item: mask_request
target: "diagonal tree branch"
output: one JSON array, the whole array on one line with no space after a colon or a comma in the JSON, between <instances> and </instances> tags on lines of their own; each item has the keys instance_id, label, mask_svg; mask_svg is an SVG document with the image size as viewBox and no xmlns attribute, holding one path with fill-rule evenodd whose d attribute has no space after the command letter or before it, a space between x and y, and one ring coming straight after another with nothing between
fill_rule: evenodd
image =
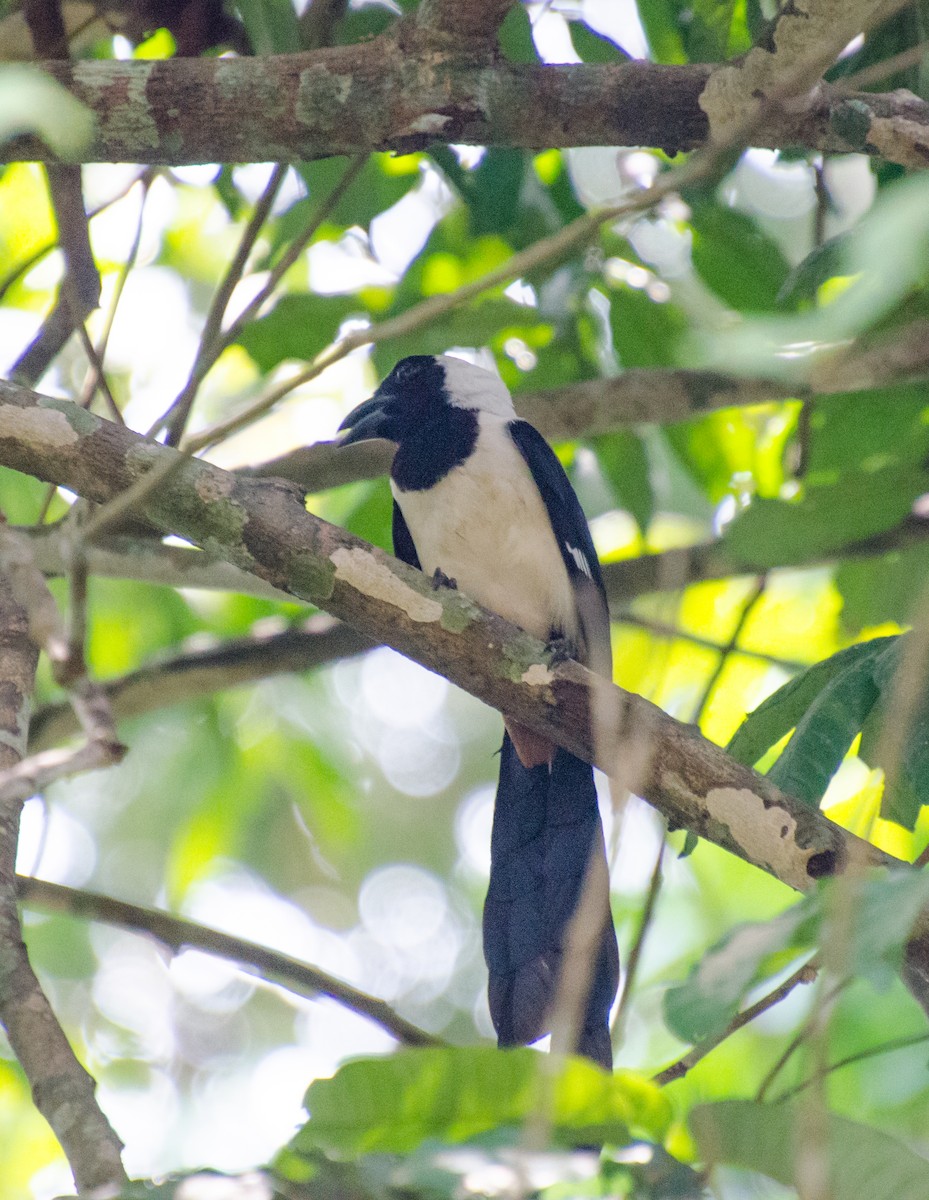
<instances>
[{"instance_id":1,"label":"diagonal tree branch","mask_svg":"<svg viewBox=\"0 0 929 1200\"><path fill-rule=\"evenodd\" d=\"M451 680L480 698L624 781L677 827L685 827L747 860L795 889L808 889L818 878L869 865L903 865L788 795L647 701L604 683L574 661L553 666L551 650L454 590L433 588L425 576L306 511L298 491L279 481L244 481L203 461L187 459L175 469L170 487L146 494L137 514L152 524L206 546L290 594L312 602ZM105 503L177 453L71 405L7 383L0 387L0 463ZM915 995L929 1006L929 913L919 922L907 950L905 976ZM617 707L622 725L610 743L596 738L590 711Z\"/></svg>"},{"instance_id":2,"label":"diagonal tree branch","mask_svg":"<svg viewBox=\"0 0 929 1200\"><path fill-rule=\"evenodd\" d=\"M46 62L40 65L98 116L97 135L84 160L178 165L203 162L300 161L320 156L385 150L406 153L437 143L468 143L538 149L551 146L640 145L659 147L671 153L695 148L707 142L710 124L699 100L715 68L707 64L664 65L641 61L606 65L536 65L487 60L478 64L455 48L441 54L427 37L419 47L414 30L403 23L403 38L389 33L364 43L297 54L258 58L177 58L160 61ZM929 104L908 93L849 93L825 83L790 105L771 105L753 131L752 144L770 147L801 145L824 153L877 152L902 165L923 168L929 160ZM49 160L49 152L37 138L19 138L0 146L3 161Z\"/></svg>"},{"instance_id":3,"label":"diagonal tree branch","mask_svg":"<svg viewBox=\"0 0 929 1200\"><path fill-rule=\"evenodd\" d=\"M308 670L368 650L373 643L351 627L324 616L314 616L296 627L273 633L228 640L208 649L195 651L151 663L125 676L101 685L117 721L224 689L263 679L275 674ZM45 705L35 713L30 724L30 748L33 752L47 749L78 732L79 726L70 705L63 703Z\"/></svg>"},{"instance_id":4,"label":"diagonal tree branch","mask_svg":"<svg viewBox=\"0 0 929 1200\"><path fill-rule=\"evenodd\" d=\"M442 1045L441 1040L405 1020L383 1001L367 994L309 964L238 937L172 915L161 910L145 908L98 894L18 875L15 882L22 900L48 911L64 912L114 924L150 935L175 952L189 947L236 962L301 994L328 997L379 1024L402 1043L409 1045Z\"/></svg>"}]
</instances>

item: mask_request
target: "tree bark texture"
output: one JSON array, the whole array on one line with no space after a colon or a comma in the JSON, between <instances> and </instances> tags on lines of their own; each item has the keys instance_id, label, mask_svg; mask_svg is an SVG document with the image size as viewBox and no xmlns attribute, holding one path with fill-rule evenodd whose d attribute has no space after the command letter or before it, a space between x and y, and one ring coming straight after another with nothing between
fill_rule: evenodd
<instances>
[{"instance_id":1,"label":"tree bark texture","mask_svg":"<svg viewBox=\"0 0 929 1200\"><path fill-rule=\"evenodd\" d=\"M208 162L293 161L378 150L408 153L439 143L464 143L534 149L598 145L658 147L672 154L704 145L711 126L700 100L715 68L707 64L665 65L642 61L601 65L514 64L436 45L408 30L408 37L390 33L364 43L297 54L252 58L178 58L160 61L48 61L40 65L97 116L97 134L81 160L177 165ZM881 153L890 160L918 169L929 163L929 105L909 93L851 93L823 84L787 105L773 104L759 117L751 134L752 144L769 147L802 145L823 152ZM0 146L1 161L52 160L49 150L35 138L19 138Z\"/></svg>"},{"instance_id":2,"label":"tree bark texture","mask_svg":"<svg viewBox=\"0 0 929 1200\"><path fill-rule=\"evenodd\" d=\"M31 1086L35 1105L48 1121L68 1158L78 1190L83 1193L101 1189L115 1190L126 1181L120 1158L121 1144L96 1102L94 1081L77 1060L30 965L20 928L15 863L22 798L14 793L0 803L0 1022ZM0 773L15 770L24 758L38 649L30 638L28 615L13 599L9 580L0 577Z\"/></svg>"}]
</instances>

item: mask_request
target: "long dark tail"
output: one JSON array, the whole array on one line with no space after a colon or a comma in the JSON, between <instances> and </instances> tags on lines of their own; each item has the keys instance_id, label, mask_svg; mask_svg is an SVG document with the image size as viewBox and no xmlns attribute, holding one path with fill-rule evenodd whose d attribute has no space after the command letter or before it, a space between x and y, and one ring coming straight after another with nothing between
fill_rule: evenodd
<instances>
[{"instance_id":1,"label":"long dark tail","mask_svg":"<svg viewBox=\"0 0 929 1200\"><path fill-rule=\"evenodd\" d=\"M520 763L508 733L503 743L492 833L490 882L483 917L484 952L489 971L489 1002L500 1046L531 1043L549 1031L550 1016L568 922L575 908L591 851L603 854L603 839L591 765L558 748L552 766L525 767ZM577 1050L608 1069L612 1067L608 1017L618 984L618 952L612 920L608 919L603 930ZM604 896L604 909L608 912L608 896Z\"/></svg>"}]
</instances>

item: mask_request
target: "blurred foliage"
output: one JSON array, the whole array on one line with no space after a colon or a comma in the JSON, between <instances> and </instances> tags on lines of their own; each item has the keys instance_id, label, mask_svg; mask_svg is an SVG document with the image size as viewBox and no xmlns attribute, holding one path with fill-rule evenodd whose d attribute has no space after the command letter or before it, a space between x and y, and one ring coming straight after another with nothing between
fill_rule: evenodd
<instances>
[{"instance_id":1,"label":"blurred foliage","mask_svg":"<svg viewBox=\"0 0 929 1200\"><path fill-rule=\"evenodd\" d=\"M555 1077L535 1053L492 1051L479 933L500 718L389 650L159 706L121 723L130 752L120 768L60 784L25 810L19 869L144 905L164 907L303 959L378 997L452 1047L401 1053L382 1028L330 1001L303 996L192 949L172 955L127 929L25 909L28 949L122 1139L138 1196L250 1196L278 1181L287 1197L498 1194L509 1190L661 1200L705 1195L706 1169L723 1200L797 1193L806 1100L760 1104L757 1091L837 980L827 1031L805 1037L777 1073L778 1095L806 1082L828 1061L828 1110L812 1088L834 1195L927 1196L929 1081L926 1050L888 1042L923 1034L926 1020L895 973L925 882L902 874L821 889L798 904L785 887L706 842L685 859L666 853L664 879L626 1012L614 1079L579 1061ZM497 368L516 397L644 368L699 368L783 381L783 400L706 412L674 425L619 422L558 446L607 562L712 542L731 574L615 603L615 677L879 847L911 862L929 840L926 670L919 626L926 620L929 397L924 380L848 379L856 355L927 315L929 181L859 155L826 160L794 147L789 153L754 150L652 212L605 228L588 247L338 363L211 453L222 466L255 465L334 434L340 419L403 354L458 351ZM297 239L307 239L270 301L237 331L200 388L190 426L196 432L282 384L346 330L389 318L479 278L597 204L611 203L670 167L663 153L646 149L521 150L441 146L399 158L374 154L333 204L349 163L328 157L289 169L233 295L231 316L243 310ZM141 181L138 167L85 167L84 183L104 295L87 328L102 347L112 396L133 429L150 429L189 377L206 311L270 176L267 164L159 170ZM506 60L611 63L645 52L665 64L725 60L763 36L773 6L753 0L638 0L636 7L588 3L511 9L498 36ZM90 584L88 664L107 680L237 636L267 637L305 616L303 608L237 595L94 577ZM19 162L0 169L0 329L7 373L39 329L62 285L63 261L43 170ZM342 45L382 32L415 3L351 5L323 30L284 0L243 0L204 50L216 54L242 35L258 54L299 49L311 38ZM0 1063L0 1171L9 1200L65 1194L69 1175L11 1057ZM650 811L633 799L621 820L604 804L622 961L627 964L662 832ZM67 158L89 134L81 114L22 67L0 69L0 138L35 130ZM831 954L832 975L781 1002L660 1091L649 1077L728 1023L816 950ZM313 511L389 548L390 490L378 479L311 495ZM61 521L74 498L0 469L0 510L17 526ZM884 21L832 71L851 74L925 39L924 3ZM74 56L172 55L176 30L113 31L94 21L71 46ZM79 398L89 379L84 348L72 338L41 382L42 390ZM910 65L886 82L925 95L923 67ZM13 58L13 5L1 6L0 49ZM43 666L37 703L60 698ZM272 1160L276 1177L240 1174ZM843 391L821 395L837 367Z\"/></svg>"}]
</instances>

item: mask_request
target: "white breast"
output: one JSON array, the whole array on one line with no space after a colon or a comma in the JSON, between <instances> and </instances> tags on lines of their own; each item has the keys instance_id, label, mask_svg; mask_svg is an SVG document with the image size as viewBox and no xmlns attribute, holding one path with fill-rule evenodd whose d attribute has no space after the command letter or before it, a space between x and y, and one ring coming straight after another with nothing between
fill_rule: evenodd
<instances>
[{"instance_id":1,"label":"white breast","mask_svg":"<svg viewBox=\"0 0 929 1200\"><path fill-rule=\"evenodd\" d=\"M424 572L431 575L437 568L456 581L459 588L483 605L545 641L553 628L575 639L578 635L573 591L542 500L526 463L506 428L506 420L487 413L478 414L480 430L474 452L463 465L457 467L426 492L405 492L390 484L409 529Z\"/></svg>"}]
</instances>

